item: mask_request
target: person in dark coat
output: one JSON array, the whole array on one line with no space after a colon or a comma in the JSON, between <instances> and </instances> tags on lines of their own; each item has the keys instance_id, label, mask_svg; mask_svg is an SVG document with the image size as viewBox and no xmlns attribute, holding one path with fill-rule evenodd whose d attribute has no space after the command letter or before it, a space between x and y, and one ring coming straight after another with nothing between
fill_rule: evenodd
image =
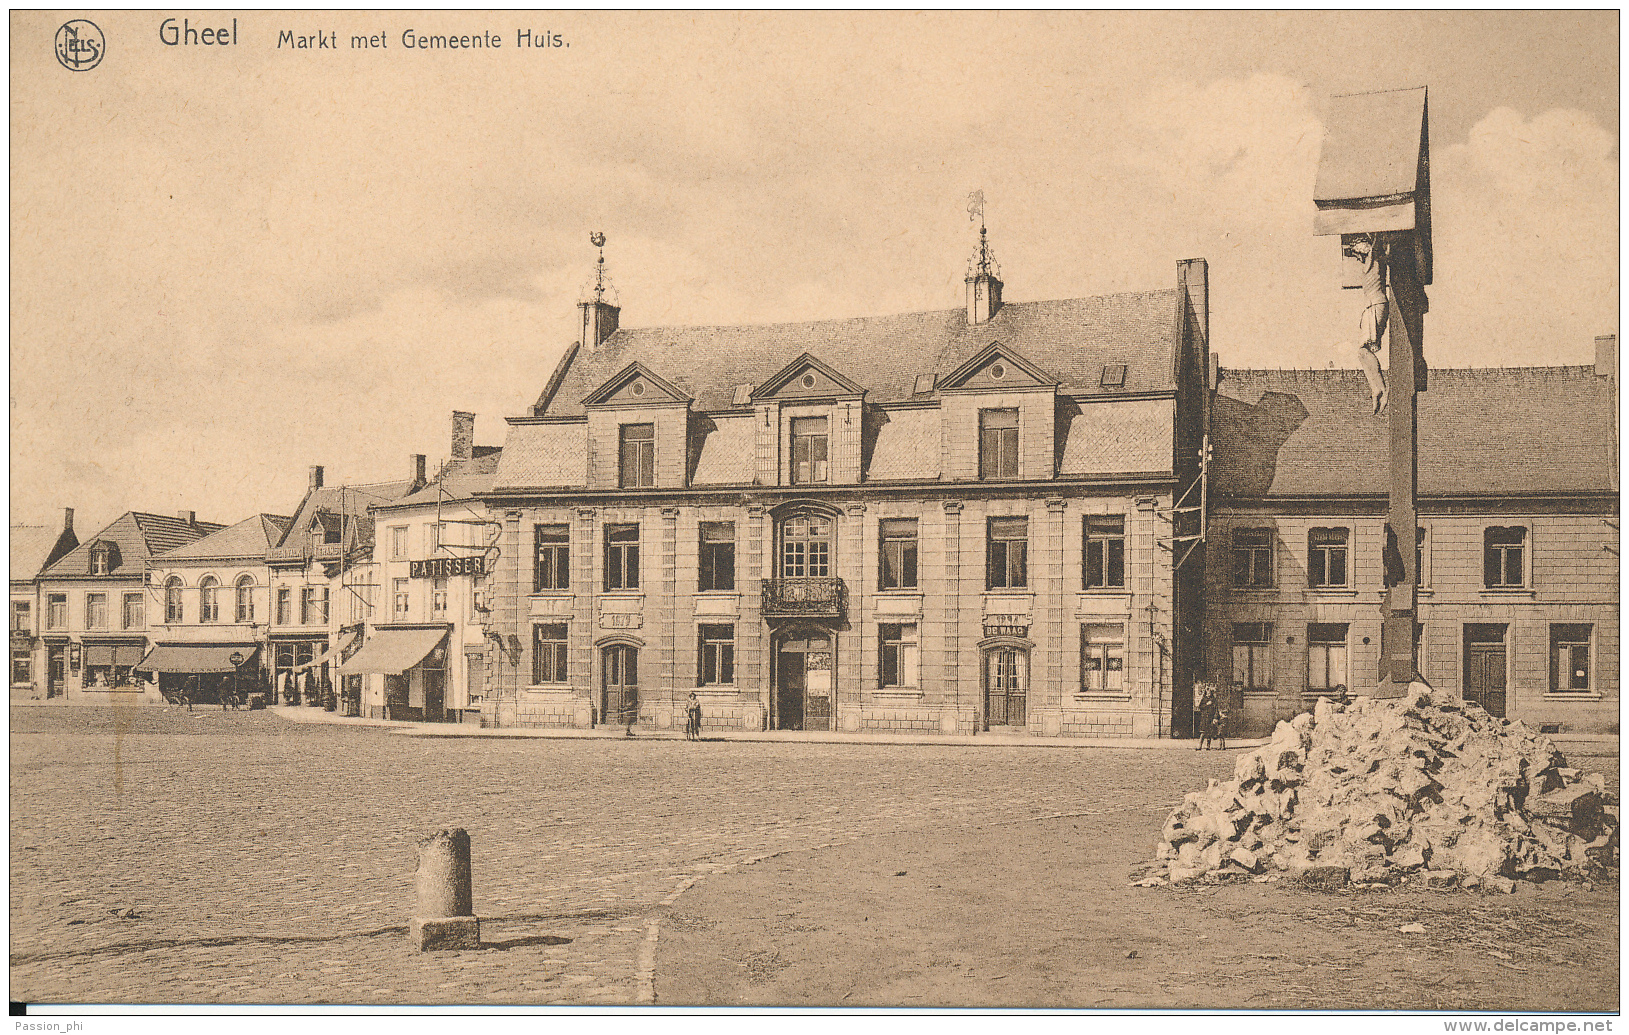
<instances>
[{"instance_id":1,"label":"person in dark coat","mask_svg":"<svg viewBox=\"0 0 1629 1035\"><path fill-rule=\"evenodd\" d=\"M692 740L700 740L702 713L697 694L693 690L689 696L686 712L686 738Z\"/></svg>"},{"instance_id":2,"label":"person in dark coat","mask_svg":"<svg viewBox=\"0 0 1629 1035\"><path fill-rule=\"evenodd\" d=\"M1197 750L1208 750L1214 734L1218 705L1212 689L1207 687L1204 692L1198 707L1198 728L1200 736L1200 741Z\"/></svg>"}]
</instances>

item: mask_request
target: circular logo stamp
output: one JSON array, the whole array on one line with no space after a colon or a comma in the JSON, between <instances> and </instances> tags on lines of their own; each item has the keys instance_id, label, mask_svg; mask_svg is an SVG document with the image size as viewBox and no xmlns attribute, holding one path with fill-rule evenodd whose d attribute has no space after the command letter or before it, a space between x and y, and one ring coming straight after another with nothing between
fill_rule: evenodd
<instances>
[{"instance_id":1,"label":"circular logo stamp","mask_svg":"<svg viewBox=\"0 0 1629 1035\"><path fill-rule=\"evenodd\" d=\"M96 23L83 19L75 19L64 23L57 31L55 38L55 51L58 62L71 71L88 71L96 67L105 55L106 47L104 35Z\"/></svg>"}]
</instances>

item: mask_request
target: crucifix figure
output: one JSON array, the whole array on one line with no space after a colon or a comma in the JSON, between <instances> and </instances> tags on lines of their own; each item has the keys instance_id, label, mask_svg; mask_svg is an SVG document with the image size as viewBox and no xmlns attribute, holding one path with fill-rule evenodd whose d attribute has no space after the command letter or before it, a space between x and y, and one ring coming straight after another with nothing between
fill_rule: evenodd
<instances>
[{"instance_id":1,"label":"crucifix figure","mask_svg":"<svg viewBox=\"0 0 1629 1035\"><path fill-rule=\"evenodd\" d=\"M1388 308L1386 275L1387 245L1381 233L1368 233L1343 236L1342 253L1361 268L1361 285L1364 307L1360 319L1358 359L1370 388L1374 413L1379 415L1385 407L1387 391L1379 360L1381 342L1387 328Z\"/></svg>"}]
</instances>

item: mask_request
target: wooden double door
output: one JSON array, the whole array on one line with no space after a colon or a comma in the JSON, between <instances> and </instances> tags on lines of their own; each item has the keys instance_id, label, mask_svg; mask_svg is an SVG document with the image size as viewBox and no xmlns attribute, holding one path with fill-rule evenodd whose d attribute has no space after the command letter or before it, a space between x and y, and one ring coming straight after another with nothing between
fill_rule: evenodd
<instances>
[{"instance_id":1,"label":"wooden double door","mask_svg":"<svg viewBox=\"0 0 1629 1035\"><path fill-rule=\"evenodd\" d=\"M638 721L638 649L632 645L614 644L602 649L600 717L601 724L632 726Z\"/></svg>"},{"instance_id":2,"label":"wooden double door","mask_svg":"<svg viewBox=\"0 0 1629 1035\"><path fill-rule=\"evenodd\" d=\"M796 633L780 641L777 648L775 729L787 730L828 731L832 729L834 692L834 647L831 635L819 632Z\"/></svg>"},{"instance_id":3,"label":"wooden double door","mask_svg":"<svg viewBox=\"0 0 1629 1035\"><path fill-rule=\"evenodd\" d=\"M1507 651L1505 639L1506 625L1472 624L1465 627L1464 679L1462 685L1462 697L1468 703L1478 704L1491 715L1502 718L1507 716Z\"/></svg>"},{"instance_id":4,"label":"wooden double door","mask_svg":"<svg viewBox=\"0 0 1629 1035\"><path fill-rule=\"evenodd\" d=\"M986 651L984 659L985 705L985 728L1024 728L1027 724L1028 653L1020 649L1011 647L1002 647Z\"/></svg>"}]
</instances>

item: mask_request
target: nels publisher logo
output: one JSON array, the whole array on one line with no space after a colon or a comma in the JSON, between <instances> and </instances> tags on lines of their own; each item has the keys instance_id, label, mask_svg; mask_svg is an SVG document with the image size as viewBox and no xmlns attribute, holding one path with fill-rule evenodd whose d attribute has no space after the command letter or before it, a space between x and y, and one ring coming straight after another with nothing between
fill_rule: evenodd
<instances>
[{"instance_id":1,"label":"nels publisher logo","mask_svg":"<svg viewBox=\"0 0 1629 1035\"><path fill-rule=\"evenodd\" d=\"M55 51L58 62L71 71L88 71L96 67L105 55L106 45L102 31L92 22L82 19L75 19L67 22L60 27L55 36Z\"/></svg>"}]
</instances>

